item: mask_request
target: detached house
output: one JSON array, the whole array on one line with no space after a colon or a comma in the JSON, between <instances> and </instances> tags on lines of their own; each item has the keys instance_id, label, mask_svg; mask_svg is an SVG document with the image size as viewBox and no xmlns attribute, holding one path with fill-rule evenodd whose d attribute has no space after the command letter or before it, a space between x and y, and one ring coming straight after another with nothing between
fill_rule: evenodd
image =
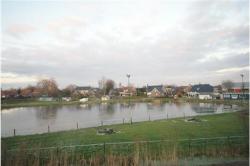
<instances>
[{"instance_id":1,"label":"detached house","mask_svg":"<svg viewBox=\"0 0 250 166\"><path fill-rule=\"evenodd\" d=\"M212 86L208 84L196 84L198 85L193 85L191 91L192 92L188 92L188 96L191 97L202 99L212 99L213 91L213 86Z\"/></svg>"},{"instance_id":2,"label":"detached house","mask_svg":"<svg viewBox=\"0 0 250 166\"><path fill-rule=\"evenodd\" d=\"M132 96L136 95L136 88L132 87L122 87L118 89L119 91L119 95L124 97L127 96Z\"/></svg>"},{"instance_id":3,"label":"detached house","mask_svg":"<svg viewBox=\"0 0 250 166\"><path fill-rule=\"evenodd\" d=\"M228 89L224 92L223 93L223 99L249 99L249 82L244 82L243 84L239 82L235 82L237 83L233 83L232 87L229 89Z\"/></svg>"},{"instance_id":4,"label":"detached house","mask_svg":"<svg viewBox=\"0 0 250 166\"><path fill-rule=\"evenodd\" d=\"M82 87L77 87L74 92L75 95L86 96L92 96L94 92L93 91L91 87L89 86L86 86Z\"/></svg>"},{"instance_id":5,"label":"detached house","mask_svg":"<svg viewBox=\"0 0 250 166\"><path fill-rule=\"evenodd\" d=\"M155 85L151 86L147 86L146 91L147 89L147 96L150 97L161 97L165 96L165 90L163 85Z\"/></svg>"}]
</instances>

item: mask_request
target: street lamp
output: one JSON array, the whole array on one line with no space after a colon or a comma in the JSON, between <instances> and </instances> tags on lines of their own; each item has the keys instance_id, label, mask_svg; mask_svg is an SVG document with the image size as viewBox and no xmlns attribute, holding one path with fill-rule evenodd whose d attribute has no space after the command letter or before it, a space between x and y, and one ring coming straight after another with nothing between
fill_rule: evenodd
<instances>
[{"instance_id":1,"label":"street lamp","mask_svg":"<svg viewBox=\"0 0 250 166\"><path fill-rule=\"evenodd\" d=\"M245 96L244 95L244 84L243 80L244 74L240 74L240 75L242 78L242 95L243 95L242 99L244 100Z\"/></svg>"},{"instance_id":2,"label":"street lamp","mask_svg":"<svg viewBox=\"0 0 250 166\"><path fill-rule=\"evenodd\" d=\"M129 83L129 80L131 75L129 74L126 75L128 79L128 91L130 97Z\"/></svg>"},{"instance_id":3,"label":"street lamp","mask_svg":"<svg viewBox=\"0 0 250 166\"><path fill-rule=\"evenodd\" d=\"M130 105L130 96L129 83L129 79L131 75L129 74L126 75L128 79L128 87L129 101L129 107ZM132 110L130 109L131 123L132 125Z\"/></svg>"},{"instance_id":4,"label":"street lamp","mask_svg":"<svg viewBox=\"0 0 250 166\"><path fill-rule=\"evenodd\" d=\"M125 75L127 76L128 80L128 88L129 86L129 82L130 74Z\"/></svg>"}]
</instances>

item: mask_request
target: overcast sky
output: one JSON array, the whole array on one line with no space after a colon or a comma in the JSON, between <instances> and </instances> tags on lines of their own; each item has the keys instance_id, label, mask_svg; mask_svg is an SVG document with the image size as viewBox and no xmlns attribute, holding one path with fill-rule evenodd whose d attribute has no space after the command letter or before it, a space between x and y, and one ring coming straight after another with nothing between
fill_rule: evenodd
<instances>
[{"instance_id":1,"label":"overcast sky","mask_svg":"<svg viewBox=\"0 0 250 166\"><path fill-rule=\"evenodd\" d=\"M183 85L201 83L219 84L224 80L241 81L240 73L245 75L245 79L249 79L249 6L248 1L238 0L230 1L230 0L164 1L153 0L144 2L131 0L125 1L111 0L97 1L93 0L71 1L10 1L4 0L2 4L2 54L1 58L2 66L2 88L21 87L31 84L35 85L38 78L55 78L61 88L69 84L76 84L80 86L97 86L97 81L104 77L113 79L117 83L127 84L126 74L131 73L130 82L137 86L142 86L148 84L170 84Z\"/></svg>"}]
</instances>

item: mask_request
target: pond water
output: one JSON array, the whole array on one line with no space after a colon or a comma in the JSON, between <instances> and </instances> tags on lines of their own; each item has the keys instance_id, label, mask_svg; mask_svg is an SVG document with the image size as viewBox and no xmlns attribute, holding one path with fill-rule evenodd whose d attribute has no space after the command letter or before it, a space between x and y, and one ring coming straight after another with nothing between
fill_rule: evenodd
<instances>
[{"instance_id":1,"label":"pond water","mask_svg":"<svg viewBox=\"0 0 250 166\"><path fill-rule=\"evenodd\" d=\"M91 105L87 104L78 105L39 107L25 107L6 109L1 110L1 131L2 137L13 136L15 128L15 135L23 135L41 133L50 132L73 129L80 128L94 127L102 125L113 124L130 123L131 119L134 122L163 119L169 119L179 117L184 117L200 115L215 114L240 110L237 105L228 105L205 103L163 103L155 101L150 103L113 103L115 104L104 103Z\"/></svg>"}]
</instances>

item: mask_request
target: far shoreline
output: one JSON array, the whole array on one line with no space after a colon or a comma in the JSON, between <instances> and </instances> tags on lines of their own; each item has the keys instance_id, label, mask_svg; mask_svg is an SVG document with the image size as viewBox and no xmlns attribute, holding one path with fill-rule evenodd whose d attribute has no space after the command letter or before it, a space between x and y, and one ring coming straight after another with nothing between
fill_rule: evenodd
<instances>
[{"instance_id":1,"label":"far shoreline","mask_svg":"<svg viewBox=\"0 0 250 166\"><path fill-rule=\"evenodd\" d=\"M225 104L233 104L241 106L249 106L249 100L243 100L245 101L239 100L229 100L215 99L205 100L190 98L186 98L184 97L175 99L173 98L162 97L160 98L154 98L133 96L133 97L114 98L106 101L102 101L98 98L90 98L90 100L85 102L81 102L76 100L70 101L39 101L35 99L25 99L19 100L21 99L9 100L5 100L3 103L3 99L1 105L1 110L22 107L30 107L51 106L59 106L70 105L91 104L110 103L110 104L115 103L119 103L148 102L163 102L184 103L204 103Z\"/></svg>"}]
</instances>

